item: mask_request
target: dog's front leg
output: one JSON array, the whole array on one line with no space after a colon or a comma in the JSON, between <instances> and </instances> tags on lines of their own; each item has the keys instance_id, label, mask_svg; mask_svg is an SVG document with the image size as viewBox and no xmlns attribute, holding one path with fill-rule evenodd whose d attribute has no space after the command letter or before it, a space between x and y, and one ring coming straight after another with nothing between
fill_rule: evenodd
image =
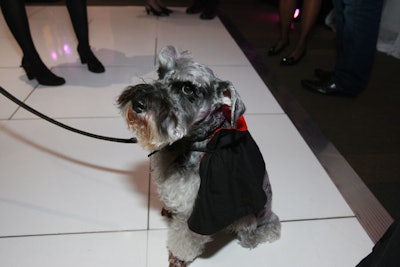
<instances>
[{"instance_id":1,"label":"dog's front leg","mask_svg":"<svg viewBox=\"0 0 400 267\"><path fill-rule=\"evenodd\" d=\"M172 218L170 222L170 226L168 231L168 235L167 246L170 254L169 259L170 267L184 267L194 260L197 256L201 255L204 249L206 243L212 241L210 236L196 234L189 229L187 223L187 217L179 214L175 214Z\"/></svg>"}]
</instances>

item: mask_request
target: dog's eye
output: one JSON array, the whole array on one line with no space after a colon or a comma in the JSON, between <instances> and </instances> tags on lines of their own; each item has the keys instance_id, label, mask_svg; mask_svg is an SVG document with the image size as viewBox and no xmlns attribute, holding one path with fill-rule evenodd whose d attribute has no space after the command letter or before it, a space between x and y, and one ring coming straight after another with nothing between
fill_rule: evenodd
<instances>
[{"instance_id":1,"label":"dog's eye","mask_svg":"<svg viewBox=\"0 0 400 267\"><path fill-rule=\"evenodd\" d=\"M191 95L193 94L195 89L194 89L193 85L189 84L183 84L181 89L184 94L187 95Z\"/></svg>"}]
</instances>

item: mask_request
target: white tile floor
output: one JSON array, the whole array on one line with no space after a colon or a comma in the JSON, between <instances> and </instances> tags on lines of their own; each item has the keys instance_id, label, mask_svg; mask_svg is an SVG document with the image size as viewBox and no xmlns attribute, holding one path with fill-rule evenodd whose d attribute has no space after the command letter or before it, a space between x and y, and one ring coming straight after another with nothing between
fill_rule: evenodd
<instances>
[{"instance_id":1,"label":"white tile floor","mask_svg":"<svg viewBox=\"0 0 400 267\"><path fill-rule=\"evenodd\" d=\"M253 250L242 249L235 241L223 238L211 244L208 252L194 262L192 266L223 266L236 267L245 265L283 267L355 266L374 247L372 242L324 170L239 48L218 19L206 22L185 14L183 9L175 9L173 16L158 19L145 14L143 7L89 7L90 35L92 47L107 69L105 74L93 74L79 63L76 51L76 42L65 7L31 6L27 8L36 47L46 64L68 81L62 87L45 87L27 79L25 73L19 68L21 53L4 22L0 18L0 85L34 108L68 125L100 134L121 137L131 137L115 104L115 99L125 86L156 77L154 71L155 53L163 45L172 44L183 50L190 50L197 60L210 66L220 78L232 81L247 105L247 122L264 155L274 192L274 209L282 221L282 238L275 243L262 245ZM0 95L0 266L8 267L47 266L119 266L152 267L167 266L166 225L159 214L160 206L153 187L149 182L149 161L146 153L134 144L119 144L96 140L69 132L48 123L21 109Z\"/></svg>"}]
</instances>

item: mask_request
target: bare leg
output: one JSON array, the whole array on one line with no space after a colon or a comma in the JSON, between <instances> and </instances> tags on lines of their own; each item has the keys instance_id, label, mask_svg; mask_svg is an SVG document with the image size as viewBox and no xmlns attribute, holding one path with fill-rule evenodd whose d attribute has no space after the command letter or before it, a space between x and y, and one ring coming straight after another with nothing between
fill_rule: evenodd
<instances>
[{"instance_id":1,"label":"bare leg","mask_svg":"<svg viewBox=\"0 0 400 267\"><path fill-rule=\"evenodd\" d=\"M289 36L290 26L292 22L293 18L293 16L296 6L296 0L280 0L279 2L280 24L280 36L278 41L276 45L277 50L278 49L284 45L289 41Z\"/></svg>"},{"instance_id":2,"label":"bare leg","mask_svg":"<svg viewBox=\"0 0 400 267\"><path fill-rule=\"evenodd\" d=\"M299 38L293 50L290 54L289 57L296 59L300 58L306 50L307 42L308 37L315 23L317 17L319 13L321 5L321 0L308 0L303 2L302 9L301 26L301 30Z\"/></svg>"}]
</instances>

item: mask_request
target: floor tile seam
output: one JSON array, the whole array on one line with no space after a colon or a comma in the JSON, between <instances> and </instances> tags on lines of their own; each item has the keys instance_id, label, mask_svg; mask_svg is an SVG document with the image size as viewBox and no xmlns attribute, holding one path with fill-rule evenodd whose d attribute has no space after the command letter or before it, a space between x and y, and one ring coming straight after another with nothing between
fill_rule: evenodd
<instances>
[{"instance_id":1,"label":"floor tile seam","mask_svg":"<svg viewBox=\"0 0 400 267\"><path fill-rule=\"evenodd\" d=\"M288 223L307 222L325 221L342 220L351 220L355 219L358 220L357 216L355 215L345 215L343 216L338 216L324 217L306 218L300 219L296 219L280 220L281 223ZM150 232L163 231L168 230L168 227L155 227L153 228L149 228L148 231Z\"/></svg>"},{"instance_id":2,"label":"floor tile seam","mask_svg":"<svg viewBox=\"0 0 400 267\"><path fill-rule=\"evenodd\" d=\"M150 219L151 203L152 205L151 201L152 189L151 191L152 186L151 169L151 162L149 158L149 165L148 181L147 198L147 212L146 216L147 220L147 230L151 229L150 228L150 223L151 217Z\"/></svg>"},{"instance_id":3,"label":"floor tile seam","mask_svg":"<svg viewBox=\"0 0 400 267\"><path fill-rule=\"evenodd\" d=\"M8 101L10 101L17 105L17 107L12 113L9 117L9 120L12 120L19 110L24 110L24 108L23 108L19 105L15 103L11 100ZM38 83L36 86L31 89L33 90L29 90L31 91L26 95L24 99L20 99L21 102L26 103L27 100L31 97L38 85Z\"/></svg>"},{"instance_id":4,"label":"floor tile seam","mask_svg":"<svg viewBox=\"0 0 400 267\"><path fill-rule=\"evenodd\" d=\"M135 229L115 230L94 231L70 232L60 233L54 233L34 234L10 235L6 235L0 236L0 240L4 239L25 238L44 237L65 236L71 236L86 235L107 234L131 233L141 232L145 232L149 230L149 229L144 228L142 229Z\"/></svg>"},{"instance_id":5,"label":"floor tile seam","mask_svg":"<svg viewBox=\"0 0 400 267\"><path fill-rule=\"evenodd\" d=\"M148 261L149 263L150 249L150 237L148 229L146 232L146 240L145 257L145 262L144 266L149 266L149 265Z\"/></svg>"},{"instance_id":6,"label":"floor tile seam","mask_svg":"<svg viewBox=\"0 0 400 267\"><path fill-rule=\"evenodd\" d=\"M147 232L164 231L169 229L167 227L163 228L161 227L159 228L137 229L115 230L93 231L72 232L60 233L35 234L17 235L8 235L0 236L0 241L1 239L22 238L46 237L63 236L71 236L84 235L107 234L130 233L143 232ZM329 217L311 218L299 219L285 220L281 220L281 223L293 223L302 222L325 221L337 220L352 219L358 219L355 215L353 216L339 216Z\"/></svg>"}]
</instances>

